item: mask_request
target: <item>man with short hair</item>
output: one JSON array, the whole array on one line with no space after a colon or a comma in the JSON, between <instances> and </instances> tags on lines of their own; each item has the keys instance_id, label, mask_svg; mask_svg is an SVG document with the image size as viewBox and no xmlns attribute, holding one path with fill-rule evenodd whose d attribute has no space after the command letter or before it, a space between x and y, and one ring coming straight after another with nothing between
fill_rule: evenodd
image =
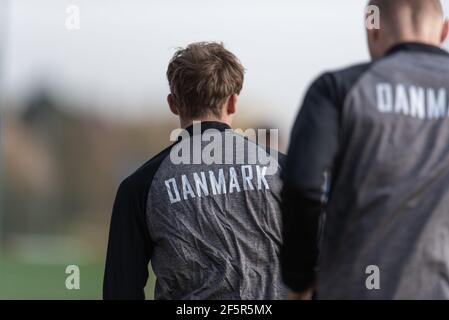
<instances>
[{"instance_id":1,"label":"man with short hair","mask_svg":"<svg viewBox=\"0 0 449 320\"><path fill-rule=\"evenodd\" d=\"M440 47L448 35L449 25L444 18L442 6L439 0L373 0L370 4L380 8L380 29L368 30L368 45L374 61L335 72L326 73L316 80L307 93L292 133L291 142L286 164L283 197L284 243L281 255L283 278L292 291L292 298L308 298L316 288L318 299L449 299L449 156L449 54ZM319 217L325 217L323 237L319 237L323 219Z\"/></svg>"},{"instance_id":2,"label":"man with short hair","mask_svg":"<svg viewBox=\"0 0 449 320\"><path fill-rule=\"evenodd\" d=\"M142 299L148 275L147 268L150 260L157 279L155 299L281 299L286 297L286 289L281 282L279 258L281 242L280 192L281 184L277 151L267 149L232 131L230 126L237 107L237 99L243 85L244 69L236 57L219 43L195 43L176 52L168 67L167 75L171 92L168 98L169 107L174 114L179 116L182 129L178 141L152 159L124 181L119 187L112 215L104 283L104 299Z\"/></svg>"}]
</instances>

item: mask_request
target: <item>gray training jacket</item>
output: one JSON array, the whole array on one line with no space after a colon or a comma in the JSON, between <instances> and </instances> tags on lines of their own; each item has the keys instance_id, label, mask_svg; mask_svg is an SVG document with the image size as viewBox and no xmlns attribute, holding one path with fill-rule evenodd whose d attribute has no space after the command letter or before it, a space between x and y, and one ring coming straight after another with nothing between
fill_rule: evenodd
<instances>
[{"instance_id":1,"label":"gray training jacket","mask_svg":"<svg viewBox=\"0 0 449 320\"><path fill-rule=\"evenodd\" d=\"M293 131L285 172L285 187L283 193L283 214L286 224L282 254L282 269L286 284L299 291L317 283L319 299L449 299L449 53L439 48L419 43L404 43L393 48L382 58L372 63L324 74L313 84L306 97ZM318 217L322 208L326 211L326 220L320 249L316 244ZM318 271L313 270L320 254Z\"/></svg>"},{"instance_id":2,"label":"gray training jacket","mask_svg":"<svg viewBox=\"0 0 449 320\"><path fill-rule=\"evenodd\" d=\"M280 266L281 229L280 198L281 185L279 161L282 155L255 144L242 136L233 133L226 124L215 122L203 122L198 132L192 127L188 128L176 143L149 161L121 184L117 196L112 216L104 284L104 299L139 299L144 297L143 290L148 276L147 267L150 260L156 278L155 299L286 299L286 290L281 281ZM222 164L209 163L193 149L205 154L216 156ZM216 136L204 138L211 128ZM235 143L226 145L225 140ZM185 159L179 155L188 155Z\"/></svg>"}]
</instances>

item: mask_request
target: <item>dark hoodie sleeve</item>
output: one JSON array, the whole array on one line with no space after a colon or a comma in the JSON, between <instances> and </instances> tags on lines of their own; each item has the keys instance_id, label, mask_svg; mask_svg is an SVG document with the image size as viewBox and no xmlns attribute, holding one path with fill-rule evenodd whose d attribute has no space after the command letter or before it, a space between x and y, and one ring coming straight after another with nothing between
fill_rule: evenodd
<instances>
[{"instance_id":1,"label":"dark hoodie sleeve","mask_svg":"<svg viewBox=\"0 0 449 320\"><path fill-rule=\"evenodd\" d=\"M103 299L145 299L144 290L148 277L148 265L152 251L152 247L145 218L145 205L146 201L145 190L141 188L138 182L128 178L120 186L114 203L110 226L109 240L108 245L103 288Z\"/></svg>"},{"instance_id":2,"label":"dark hoodie sleeve","mask_svg":"<svg viewBox=\"0 0 449 320\"><path fill-rule=\"evenodd\" d=\"M318 242L320 226L320 217L323 212L335 159L339 148L339 127L340 117L339 104L333 78L330 74L325 74L313 83L305 98L293 129L284 174L284 185L282 193L283 237L283 245L281 253L282 272L284 281L291 290L299 292L312 288L315 284L315 272L318 256Z\"/></svg>"}]
</instances>

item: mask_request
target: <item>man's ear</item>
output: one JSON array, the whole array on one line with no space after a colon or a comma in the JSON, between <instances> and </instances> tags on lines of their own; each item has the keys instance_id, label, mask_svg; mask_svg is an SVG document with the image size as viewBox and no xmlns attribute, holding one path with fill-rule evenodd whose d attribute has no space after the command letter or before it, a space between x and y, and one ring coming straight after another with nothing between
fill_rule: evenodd
<instances>
[{"instance_id":1,"label":"man's ear","mask_svg":"<svg viewBox=\"0 0 449 320\"><path fill-rule=\"evenodd\" d=\"M173 114L177 116L179 116L179 112L174 101L172 94L169 94L167 97L167 101L170 109Z\"/></svg>"},{"instance_id":2,"label":"man's ear","mask_svg":"<svg viewBox=\"0 0 449 320\"><path fill-rule=\"evenodd\" d=\"M238 96L237 94L232 94L228 99L226 107L226 111L228 115L232 115L236 113L236 108L237 104Z\"/></svg>"},{"instance_id":3,"label":"man's ear","mask_svg":"<svg viewBox=\"0 0 449 320\"><path fill-rule=\"evenodd\" d=\"M374 29L367 29L367 37L370 54L373 60L380 58L384 53L383 51L381 39L381 31L382 30L373 28Z\"/></svg>"},{"instance_id":4,"label":"man's ear","mask_svg":"<svg viewBox=\"0 0 449 320\"><path fill-rule=\"evenodd\" d=\"M369 40L373 43L377 43L379 41L380 35L380 29L376 29L375 28L371 29L368 29L368 36Z\"/></svg>"},{"instance_id":5,"label":"man's ear","mask_svg":"<svg viewBox=\"0 0 449 320\"><path fill-rule=\"evenodd\" d=\"M447 19L446 19L443 26L443 30L441 36L441 44L442 44L447 40L449 33L449 20Z\"/></svg>"}]
</instances>

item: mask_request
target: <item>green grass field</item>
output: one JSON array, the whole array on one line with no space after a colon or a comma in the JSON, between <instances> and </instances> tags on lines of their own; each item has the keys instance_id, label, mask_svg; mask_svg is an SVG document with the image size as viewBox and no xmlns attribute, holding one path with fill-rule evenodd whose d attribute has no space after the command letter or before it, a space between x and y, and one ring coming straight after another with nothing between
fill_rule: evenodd
<instances>
[{"instance_id":1,"label":"green grass field","mask_svg":"<svg viewBox=\"0 0 449 320\"><path fill-rule=\"evenodd\" d=\"M65 282L67 275L65 272L66 265L57 265L29 264L15 260L10 258L0 257L0 299L101 299L102 295L102 283L104 267L103 263L96 263L79 265L80 271L80 290L68 290L65 286ZM150 272L150 278L147 285L146 292L147 299L153 299L155 278L152 272Z\"/></svg>"}]
</instances>

